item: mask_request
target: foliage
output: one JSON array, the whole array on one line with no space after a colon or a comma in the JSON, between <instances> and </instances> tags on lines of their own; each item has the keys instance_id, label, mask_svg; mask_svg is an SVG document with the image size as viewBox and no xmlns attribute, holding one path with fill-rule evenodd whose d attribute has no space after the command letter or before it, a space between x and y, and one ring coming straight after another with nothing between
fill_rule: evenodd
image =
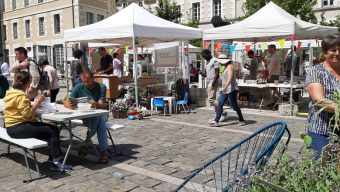
<instances>
[{"instance_id":1,"label":"foliage","mask_svg":"<svg viewBox=\"0 0 340 192\"><path fill-rule=\"evenodd\" d=\"M300 136L303 140L305 144L301 149L298 155L294 157L284 154L282 156L276 155L274 156L274 160L266 165L263 169L260 169L250 172L248 178L253 178L243 186L246 191L257 191L261 192L278 191L286 192L291 191L339 191L340 185L340 136L336 133L340 132L339 124L340 120L340 90L337 90L334 94L334 100L324 100L314 105L323 106L318 110L317 115L327 108L330 105L335 108L334 116L330 121L335 122L330 129L330 141L328 145L323 148L323 153L321 158L316 159L314 150L308 148L312 142L312 138L306 134L301 134Z\"/></svg>"},{"instance_id":2,"label":"foliage","mask_svg":"<svg viewBox=\"0 0 340 192\"><path fill-rule=\"evenodd\" d=\"M331 21L327 22L325 17L324 16L325 12L322 12L321 17L321 19L320 24L322 25L329 26L338 27L340 33L340 15L337 15L335 19L333 20L329 20Z\"/></svg>"},{"instance_id":3,"label":"foliage","mask_svg":"<svg viewBox=\"0 0 340 192\"><path fill-rule=\"evenodd\" d=\"M170 3L170 1L168 0L159 0L158 3L157 7L155 8L156 12L156 15L159 17L172 22L179 23L181 15L182 15L178 9L177 3L175 2Z\"/></svg>"},{"instance_id":4,"label":"foliage","mask_svg":"<svg viewBox=\"0 0 340 192\"><path fill-rule=\"evenodd\" d=\"M277 191L311 191L309 192L318 191L336 191L339 189L340 177L340 173L339 162L334 155L330 158L322 161L322 159L314 160L314 151L307 149L305 146L297 157L293 157L286 154L281 156L275 155L274 157L274 161L267 164L260 172L256 173L256 176L251 179L250 184L246 190L249 191L263 192L276 190Z\"/></svg>"},{"instance_id":5,"label":"foliage","mask_svg":"<svg viewBox=\"0 0 340 192\"><path fill-rule=\"evenodd\" d=\"M115 111L127 111L129 107L128 107L127 103L123 100L118 100L117 98L117 100L112 106L112 110Z\"/></svg>"},{"instance_id":6,"label":"foliage","mask_svg":"<svg viewBox=\"0 0 340 192\"><path fill-rule=\"evenodd\" d=\"M195 28L198 28L199 24L199 21L195 19L191 19L187 24L184 25ZM189 40L189 44L190 44L197 47L201 47L201 45L202 39L197 39L193 40Z\"/></svg>"},{"instance_id":7,"label":"foliage","mask_svg":"<svg viewBox=\"0 0 340 192\"><path fill-rule=\"evenodd\" d=\"M264 6L271 1L279 6L285 10L289 13L296 17L300 17L303 20L308 22L317 23L317 20L314 14L313 8L315 4L316 5L317 1L315 0L305 1L307 0L246 0L245 7L247 11L246 16L249 16L253 14Z\"/></svg>"}]
</instances>

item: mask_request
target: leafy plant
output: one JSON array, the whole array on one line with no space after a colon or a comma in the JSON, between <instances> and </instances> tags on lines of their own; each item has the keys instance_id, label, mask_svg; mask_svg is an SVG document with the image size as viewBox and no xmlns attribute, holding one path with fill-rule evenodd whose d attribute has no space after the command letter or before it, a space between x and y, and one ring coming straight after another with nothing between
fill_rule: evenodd
<instances>
[{"instance_id":1,"label":"leafy plant","mask_svg":"<svg viewBox=\"0 0 340 192\"><path fill-rule=\"evenodd\" d=\"M338 162L333 154L333 156L326 160L319 159L315 161L315 152L304 147L304 148L297 157L293 157L287 154L279 155L274 155L274 160L266 165L263 170L256 170L253 174L257 175L252 178L249 185L245 190L248 191L260 192L273 191L311 191L309 192L318 191L338 191L340 182L340 170ZM307 145L310 141L304 137L304 138Z\"/></svg>"},{"instance_id":2,"label":"leafy plant","mask_svg":"<svg viewBox=\"0 0 340 192\"><path fill-rule=\"evenodd\" d=\"M334 94L333 100L324 100L314 105L323 106L318 110L317 115L323 111L329 106L335 107L334 115L330 121L334 122L330 131L330 143L324 148L322 158L315 159L315 152L309 148L312 142L312 138L305 133L300 135L305 144L301 149L299 153L295 158L287 154L280 155L276 155L273 162L271 162L265 166L263 170L257 170L253 172L254 176L249 185L247 190L252 191L273 191L273 189L277 191L338 191L340 187L340 153L339 136L335 133L340 131L339 125L340 119L340 90L337 90Z\"/></svg>"},{"instance_id":3,"label":"leafy plant","mask_svg":"<svg viewBox=\"0 0 340 192\"><path fill-rule=\"evenodd\" d=\"M120 100L116 99L118 100L112 105L112 110L115 111L127 111L129 108L127 104L124 100Z\"/></svg>"},{"instance_id":4,"label":"leafy plant","mask_svg":"<svg viewBox=\"0 0 340 192\"><path fill-rule=\"evenodd\" d=\"M172 2L172 3L168 0L159 0L158 3L157 7L155 8L156 12L156 15L159 17L172 22L179 23L181 15L180 10L179 10L176 2Z\"/></svg>"}]
</instances>

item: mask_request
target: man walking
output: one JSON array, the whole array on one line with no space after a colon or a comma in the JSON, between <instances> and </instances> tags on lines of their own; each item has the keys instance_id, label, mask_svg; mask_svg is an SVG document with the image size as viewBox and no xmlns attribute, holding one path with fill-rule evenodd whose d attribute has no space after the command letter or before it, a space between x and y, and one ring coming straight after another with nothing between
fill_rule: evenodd
<instances>
[{"instance_id":1,"label":"man walking","mask_svg":"<svg viewBox=\"0 0 340 192\"><path fill-rule=\"evenodd\" d=\"M218 103L217 105L216 94L218 87L219 71L220 65L216 58L212 56L210 51L208 49L204 49L202 52L202 57L208 62L205 67L206 71L206 73L200 72L201 75L205 77L206 77L207 87L207 92L208 98L210 105L214 107L215 114L216 114ZM225 120L225 116L222 116L220 120L221 121Z\"/></svg>"},{"instance_id":2,"label":"man walking","mask_svg":"<svg viewBox=\"0 0 340 192\"><path fill-rule=\"evenodd\" d=\"M32 59L28 58L27 54L27 50L23 47L19 47L15 49L15 53L17 62L10 71L14 72L24 70L29 72L31 74L32 80L31 78L32 82L27 90L27 94L29 95L30 99L34 99L38 94L38 90L44 91L49 89L49 86L45 87L39 86L40 81L41 77L40 74L43 69L38 66Z\"/></svg>"}]
</instances>

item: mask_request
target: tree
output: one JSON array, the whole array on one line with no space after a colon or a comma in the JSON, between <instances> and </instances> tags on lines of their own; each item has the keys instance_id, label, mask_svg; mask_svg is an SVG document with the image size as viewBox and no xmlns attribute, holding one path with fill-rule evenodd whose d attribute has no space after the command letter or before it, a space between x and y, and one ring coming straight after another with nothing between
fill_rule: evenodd
<instances>
[{"instance_id":1,"label":"tree","mask_svg":"<svg viewBox=\"0 0 340 192\"><path fill-rule=\"evenodd\" d=\"M177 3L175 2L170 3L169 0L159 0L158 3L157 7L155 8L156 12L156 15L159 17L172 22L178 23L180 22L180 18L182 14L181 14L179 9L178 8Z\"/></svg>"},{"instance_id":2,"label":"tree","mask_svg":"<svg viewBox=\"0 0 340 192\"><path fill-rule=\"evenodd\" d=\"M189 21L187 24L184 25L191 27L196 28L198 28L199 22L198 20L194 19L190 20ZM197 39L193 40L189 40L189 44L190 44L197 47L201 47L201 43L202 39Z\"/></svg>"},{"instance_id":3,"label":"tree","mask_svg":"<svg viewBox=\"0 0 340 192\"><path fill-rule=\"evenodd\" d=\"M253 14L264 6L271 1L279 6L283 9L285 10L292 15L301 19L308 22L317 23L317 19L314 14L313 7L316 5L317 1L315 0L308 0L310 1L302 0L246 0L245 7L247 11L246 16L247 17Z\"/></svg>"},{"instance_id":4,"label":"tree","mask_svg":"<svg viewBox=\"0 0 340 192\"><path fill-rule=\"evenodd\" d=\"M338 14L334 20L329 20L331 21L327 22L325 17L324 16L325 12L323 12L322 11L320 24L322 25L329 26L338 27L339 33L340 31L340 14L339 16Z\"/></svg>"}]
</instances>

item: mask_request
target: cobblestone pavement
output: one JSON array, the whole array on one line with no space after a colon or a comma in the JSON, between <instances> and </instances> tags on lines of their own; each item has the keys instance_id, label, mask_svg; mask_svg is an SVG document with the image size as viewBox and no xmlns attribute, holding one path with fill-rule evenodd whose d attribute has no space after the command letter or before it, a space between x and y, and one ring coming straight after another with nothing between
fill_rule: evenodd
<instances>
[{"instance_id":1,"label":"cobblestone pavement","mask_svg":"<svg viewBox=\"0 0 340 192\"><path fill-rule=\"evenodd\" d=\"M207 108L199 108L188 114L173 115L164 117L156 115L142 120L131 121L123 119L116 120L110 119L111 122L125 125L124 129L119 129L112 132L117 149L123 154L112 157L108 165L101 165L89 160L80 158L76 156L70 156L68 163L74 166L74 170L69 174L51 171L47 162L46 148L38 151L41 172L48 177L24 185L21 180L26 177L26 170L22 151L18 149L13 149L11 155L3 155L0 159L0 191L120 191L146 192L151 191L171 191L190 173L227 147L235 144L254 131L271 122L283 120L287 122L293 138L290 143L290 153L296 152L302 144L299 139L299 133L303 132L305 119L294 117L279 117L278 112L251 110L243 110L247 125L242 127L237 126L236 114L229 109L228 121L222 123L220 127L209 127L207 123L213 116L213 111ZM74 128L76 134L84 138L86 130L83 126ZM5 150L7 145L0 143L0 149ZM67 136L67 132L62 130L62 135ZM96 142L97 138L92 139Z\"/></svg>"}]
</instances>

